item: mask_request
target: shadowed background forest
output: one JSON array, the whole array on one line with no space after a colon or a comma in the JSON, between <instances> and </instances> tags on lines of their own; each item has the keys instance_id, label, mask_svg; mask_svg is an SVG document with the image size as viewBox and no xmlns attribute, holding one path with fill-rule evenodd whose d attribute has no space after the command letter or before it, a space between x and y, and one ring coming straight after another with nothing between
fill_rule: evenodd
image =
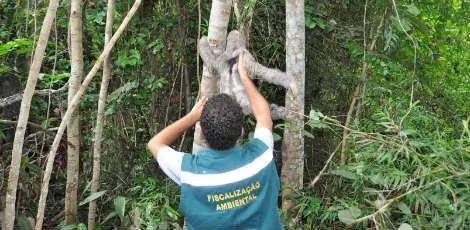
<instances>
[{"instance_id":1,"label":"shadowed background forest","mask_svg":"<svg viewBox=\"0 0 470 230\"><path fill-rule=\"evenodd\" d=\"M305 43L306 64L305 87L305 151L304 188L295 190L296 205L293 213L283 213L283 220L300 229L369 229L464 229L470 225L470 87L470 1L443 1L431 0L413 1L324 0L305 2ZM98 199L97 222L102 229L120 228L126 229L135 224L135 216L139 216L139 228L175 229L182 222L178 211L179 187L165 176L146 148L146 143L156 132L188 112L196 100L203 63L197 65L198 17L198 1L145 1L112 51L112 74L106 104L100 193L90 194L92 167L93 134L100 83L100 77L94 79L80 102L80 134L79 221L85 224L89 200ZM0 99L22 92L26 84L31 58L48 2L40 0L23 1L0 1ZM29 121L41 126L28 126L23 152L16 206L18 227L28 230L29 218L36 215L41 182L47 154L54 136L40 129L57 127L67 108L67 90L33 96ZM253 12L247 47L258 62L264 65L285 70L285 1L247 0L242 5L243 12ZM69 1L62 1L59 6L36 89L61 89L70 77L68 40ZM106 1L84 1L83 23L84 69L89 70L100 54L104 44L104 27L106 19ZM45 229L63 227L67 144L65 136L56 157L46 208ZM16 125L5 122L17 120L21 101L9 103L0 100L0 189L0 210L4 210L6 186ZM255 82L268 101L284 105L285 90L261 81ZM290 122L276 121L274 130L276 143L275 153L279 169L281 164L281 140L284 128ZM115 30L134 1L124 0L115 3ZM200 35L207 35L210 1L201 1ZM186 152L191 152L193 135L187 132L173 147ZM352 99L359 84L359 89L348 127L344 150L340 144ZM255 119L248 117L245 129L252 132ZM240 28L232 15L228 31ZM327 166L319 178L315 179L325 165Z\"/></svg>"}]
</instances>

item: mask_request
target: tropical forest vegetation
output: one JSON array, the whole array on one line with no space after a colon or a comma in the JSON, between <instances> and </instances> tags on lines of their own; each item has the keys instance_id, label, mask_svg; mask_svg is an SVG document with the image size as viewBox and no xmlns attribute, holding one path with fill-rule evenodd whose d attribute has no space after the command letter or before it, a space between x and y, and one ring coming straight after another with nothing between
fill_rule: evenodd
<instances>
[{"instance_id":1,"label":"tropical forest vegetation","mask_svg":"<svg viewBox=\"0 0 470 230\"><path fill-rule=\"evenodd\" d=\"M218 94L222 77L201 59L199 41L206 38L214 55L225 55L227 34L237 30L245 48L260 65L282 71L284 77L277 81L261 76L253 80L261 93L282 112L280 118L274 121L275 159L281 181L279 212L285 229L470 229L470 0L464 0L222 0L204 1L188 0L0 0L0 222L3 229L183 229L184 221L179 209L180 190L178 185L166 177L147 148L147 142L157 132L188 113L200 97ZM200 129L196 127L186 133L171 147L189 153L203 142ZM253 136L255 118L247 115L244 126L244 140Z\"/></svg>"}]
</instances>

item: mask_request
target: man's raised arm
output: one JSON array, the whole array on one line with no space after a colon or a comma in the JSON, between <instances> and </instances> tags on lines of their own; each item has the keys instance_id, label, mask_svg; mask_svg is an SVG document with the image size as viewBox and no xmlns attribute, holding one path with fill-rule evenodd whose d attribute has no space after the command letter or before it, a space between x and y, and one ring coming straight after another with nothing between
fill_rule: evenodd
<instances>
[{"instance_id":1,"label":"man's raised arm","mask_svg":"<svg viewBox=\"0 0 470 230\"><path fill-rule=\"evenodd\" d=\"M261 94L248 76L248 72L245 66L244 57L244 52L241 52L239 56L238 65L238 69L241 81L244 87L248 97L252 110L253 114L257 121L256 128L266 128L272 131L272 122L269 105L265 98Z\"/></svg>"}]
</instances>

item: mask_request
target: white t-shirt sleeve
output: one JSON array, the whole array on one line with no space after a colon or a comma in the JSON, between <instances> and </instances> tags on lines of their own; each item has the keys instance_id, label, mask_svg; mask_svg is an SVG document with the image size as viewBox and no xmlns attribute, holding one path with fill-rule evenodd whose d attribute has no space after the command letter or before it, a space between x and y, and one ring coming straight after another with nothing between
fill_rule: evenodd
<instances>
[{"instance_id":1,"label":"white t-shirt sleeve","mask_svg":"<svg viewBox=\"0 0 470 230\"><path fill-rule=\"evenodd\" d=\"M179 185L181 185L181 166L184 154L184 153L176 151L170 147L165 147L161 149L160 149L157 155L157 160L160 167L167 176Z\"/></svg>"},{"instance_id":2,"label":"white t-shirt sleeve","mask_svg":"<svg viewBox=\"0 0 470 230\"><path fill-rule=\"evenodd\" d=\"M273 149L274 145L273 135L271 131L269 129L263 128L256 128L254 134L253 138L259 139L260 140L265 144L269 147L267 148Z\"/></svg>"}]
</instances>

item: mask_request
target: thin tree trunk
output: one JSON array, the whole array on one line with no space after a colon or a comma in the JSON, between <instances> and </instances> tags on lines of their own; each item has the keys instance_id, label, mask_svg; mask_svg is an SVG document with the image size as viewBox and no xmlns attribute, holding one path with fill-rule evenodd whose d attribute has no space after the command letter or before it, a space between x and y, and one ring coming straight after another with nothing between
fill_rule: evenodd
<instances>
[{"instance_id":1,"label":"thin tree trunk","mask_svg":"<svg viewBox=\"0 0 470 230\"><path fill-rule=\"evenodd\" d=\"M111 76L112 68L110 58L111 55L108 55L105 59L103 63L103 76L102 78L98 104L97 118L95 130L94 144L93 155L93 173L91 185L91 193L97 193L100 187L100 168L101 148L101 144L102 134L104 123L104 114L105 104L107 96L107 92L109 83ZM107 9L107 13L105 33L105 47L108 43L112 35L112 31L114 12L115 0L108 0ZM96 210L96 201L91 201L89 205L88 220L88 229L93 230L95 226Z\"/></svg>"},{"instance_id":2,"label":"thin tree trunk","mask_svg":"<svg viewBox=\"0 0 470 230\"><path fill-rule=\"evenodd\" d=\"M38 207L35 230L39 230L43 228L42 227L44 216L44 212L47 195L49 187L49 183L52 171L54 160L59 144L61 138L65 130L67 124L72 114L78 105L80 99L83 94L91 81L96 74L104 60L106 56L108 56L111 50L114 46L117 40L121 35L132 18L135 14L141 4L142 0L136 0L134 4L113 36L105 47L103 51L98 59L84 80L69 106L61 122L55 138L51 147L50 154L49 152L46 168L44 175Z\"/></svg>"},{"instance_id":3,"label":"thin tree trunk","mask_svg":"<svg viewBox=\"0 0 470 230\"><path fill-rule=\"evenodd\" d=\"M220 55L223 51L225 49L228 24L229 22L232 4L232 0L213 0L209 22L208 35L208 39L211 47L216 55ZM217 80L216 76L212 76L209 72L205 66L203 66L203 70L201 82L199 92L199 96L207 98L217 93ZM195 129L193 147L193 153L197 153L198 150L202 147L207 147L207 144L203 135L199 122L196 125Z\"/></svg>"},{"instance_id":4,"label":"thin tree trunk","mask_svg":"<svg viewBox=\"0 0 470 230\"><path fill-rule=\"evenodd\" d=\"M77 202L78 182L79 168L80 138L79 115L78 108L72 115L70 120L67 125L67 136L68 142L72 144L67 146L67 175L65 199L65 224L68 225L77 223ZM82 36L83 32L82 25L82 0L71 0L71 8L70 21L69 23L71 39L70 45L71 55L71 77L69 81L68 101L69 106L80 85L83 75L83 53Z\"/></svg>"},{"instance_id":5,"label":"thin tree trunk","mask_svg":"<svg viewBox=\"0 0 470 230\"><path fill-rule=\"evenodd\" d=\"M188 113L190 112L192 108L191 99L191 81L190 77L188 73L188 65L184 65L183 68L184 86L185 107L186 113Z\"/></svg>"},{"instance_id":6,"label":"thin tree trunk","mask_svg":"<svg viewBox=\"0 0 470 230\"><path fill-rule=\"evenodd\" d=\"M15 207L17 188L20 169L20 164L27 122L29 117L30 106L41 67L51 29L56 13L58 6L58 0L50 0L47 12L44 19L39 38L35 51L28 77L21 104L17 127L16 129L12 153L12 157L8 181L8 185L6 193L6 198L2 230L11 230L14 228L15 212Z\"/></svg>"},{"instance_id":7,"label":"thin tree trunk","mask_svg":"<svg viewBox=\"0 0 470 230\"><path fill-rule=\"evenodd\" d=\"M285 129L282 147L282 160L281 181L285 188L282 192L283 197L282 206L284 211L289 211L295 205L293 201L287 197L293 194L294 190L303 187L304 152L303 127L304 102L305 82L305 35L304 12L304 0L286 0L286 72L288 76L291 76L294 82L292 89L288 90L286 94L286 107L289 111L287 119L292 121L289 126Z\"/></svg>"}]
</instances>

